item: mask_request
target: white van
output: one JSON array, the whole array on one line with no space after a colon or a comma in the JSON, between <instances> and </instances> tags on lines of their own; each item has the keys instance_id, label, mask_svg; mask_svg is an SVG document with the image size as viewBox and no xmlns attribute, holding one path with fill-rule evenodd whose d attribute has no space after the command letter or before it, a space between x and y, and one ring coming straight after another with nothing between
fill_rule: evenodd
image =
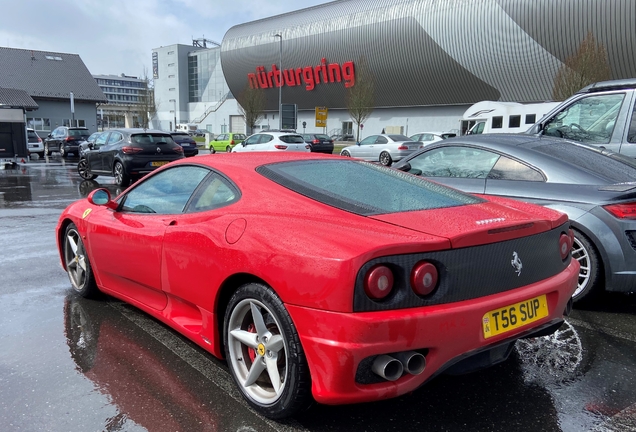
<instances>
[{"instance_id":1,"label":"white van","mask_svg":"<svg viewBox=\"0 0 636 432\"><path fill-rule=\"evenodd\" d=\"M533 125L552 109L560 104L557 102L549 102L528 104L524 104L513 102L481 101L471 106L464 114L461 120L460 129L462 135L471 134L494 133L519 133L524 132Z\"/></svg>"}]
</instances>

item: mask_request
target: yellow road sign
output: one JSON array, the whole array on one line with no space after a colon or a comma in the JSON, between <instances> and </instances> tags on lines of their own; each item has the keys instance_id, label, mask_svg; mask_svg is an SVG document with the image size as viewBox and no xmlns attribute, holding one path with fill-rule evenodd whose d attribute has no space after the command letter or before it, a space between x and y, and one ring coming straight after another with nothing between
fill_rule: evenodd
<instances>
[{"instance_id":1,"label":"yellow road sign","mask_svg":"<svg viewBox=\"0 0 636 432\"><path fill-rule=\"evenodd\" d=\"M315 126L318 127L326 127L326 125L328 114L328 109L325 107L316 107L315 110Z\"/></svg>"}]
</instances>

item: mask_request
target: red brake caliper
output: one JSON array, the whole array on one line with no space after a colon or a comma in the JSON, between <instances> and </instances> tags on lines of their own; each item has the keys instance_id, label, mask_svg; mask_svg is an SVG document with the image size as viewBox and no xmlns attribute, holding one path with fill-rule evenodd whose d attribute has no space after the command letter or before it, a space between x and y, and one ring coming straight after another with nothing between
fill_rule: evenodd
<instances>
[{"instance_id":1,"label":"red brake caliper","mask_svg":"<svg viewBox=\"0 0 636 432\"><path fill-rule=\"evenodd\" d=\"M254 348L248 347L248 354L251 361L253 363L256 357L256 352ZM253 323L250 323L247 328L247 331L251 333L256 333L256 329Z\"/></svg>"}]
</instances>

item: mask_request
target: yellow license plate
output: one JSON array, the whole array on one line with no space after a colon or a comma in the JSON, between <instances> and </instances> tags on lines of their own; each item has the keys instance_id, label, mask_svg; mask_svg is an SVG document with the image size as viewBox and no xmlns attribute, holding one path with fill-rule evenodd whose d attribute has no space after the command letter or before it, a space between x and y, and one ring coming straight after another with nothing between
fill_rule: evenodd
<instances>
[{"instance_id":1,"label":"yellow license plate","mask_svg":"<svg viewBox=\"0 0 636 432\"><path fill-rule=\"evenodd\" d=\"M164 165L168 163L168 161L153 161L155 162L151 162L151 166L157 167L160 166Z\"/></svg>"},{"instance_id":2,"label":"yellow license plate","mask_svg":"<svg viewBox=\"0 0 636 432\"><path fill-rule=\"evenodd\" d=\"M537 297L498 309L487 312L483 317L482 322L484 336L486 339L500 334L508 332L536 321L548 316L549 312L545 294Z\"/></svg>"}]
</instances>

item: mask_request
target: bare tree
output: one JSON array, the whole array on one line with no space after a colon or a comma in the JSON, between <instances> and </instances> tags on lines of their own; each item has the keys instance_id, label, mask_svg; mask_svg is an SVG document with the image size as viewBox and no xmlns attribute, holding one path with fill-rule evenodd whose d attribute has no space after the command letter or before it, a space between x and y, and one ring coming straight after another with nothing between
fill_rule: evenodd
<instances>
[{"instance_id":1,"label":"bare tree","mask_svg":"<svg viewBox=\"0 0 636 432\"><path fill-rule=\"evenodd\" d=\"M611 72L607 54L605 47L600 42L598 44L591 31L589 32L574 55L567 58L565 62L559 69L555 77L552 96L555 101L559 101L564 100L572 95L582 88L595 82L609 80L611 76Z\"/></svg>"},{"instance_id":2,"label":"bare tree","mask_svg":"<svg viewBox=\"0 0 636 432\"><path fill-rule=\"evenodd\" d=\"M266 100L265 95L263 90L259 88L251 88L248 84L239 95L237 99L239 103L239 111L244 117L248 135L251 134L254 128L259 121L264 118L265 114L264 112Z\"/></svg>"},{"instance_id":3,"label":"bare tree","mask_svg":"<svg viewBox=\"0 0 636 432\"><path fill-rule=\"evenodd\" d=\"M355 74L355 82L347 89L346 102L347 109L353 121L357 126L356 141L360 142L360 128L373 112L375 101L375 88L373 76L369 70L364 59L360 59L357 63Z\"/></svg>"},{"instance_id":4,"label":"bare tree","mask_svg":"<svg viewBox=\"0 0 636 432\"><path fill-rule=\"evenodd\" d=\"M139 92L139 99L134 111L139 120L139 127L146 129L149 127L149 120L155 116L157 111L157 101L155 100L154 87L153 81L149 78L148 73L146 68L144 68L142 79L143 82L142 87Z\"/></svg>"}]
</instances>

